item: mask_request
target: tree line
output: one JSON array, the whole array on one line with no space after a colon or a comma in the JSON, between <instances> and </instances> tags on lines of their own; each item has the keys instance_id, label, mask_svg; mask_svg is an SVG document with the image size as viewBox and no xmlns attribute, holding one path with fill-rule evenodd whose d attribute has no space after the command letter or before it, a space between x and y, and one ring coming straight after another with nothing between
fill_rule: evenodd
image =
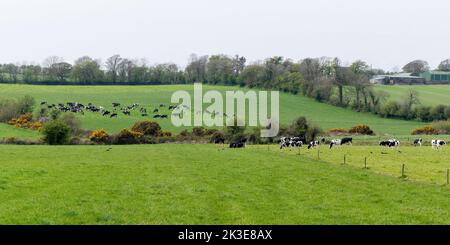
<instances>
[{"instance_id":1,"label":"tree line","mask_svg":"<svg viewBox=\"0 0 450 245\"><path fill-rule=\"evenodd\" d=\"M369 80L372 76L387 73L380 69L374 69L364 61L358 60L346 66L339 58L306 58L299 61L295 61L279 56L271 57L261 61L248 63L245 57L237 55L233 56L224 55L200 56L194 54L189 57L188 65L183 69L173 63L149 65L143 60L124 58L119 55L113 55L104 62L87 56L80 57L72 64L64 61L61 57L53 56L49 57L40 65L28 65L0 64L0 82L7 83L52 84L78 84L83 85L94 84L187 84L197 82L208 84L233 85L239 85L251 88L274 89L310 97L320 102L328 103L336 106L352 108L357 111L371 112L384 117L394 117L408 119L416 119L427 121L445 119L449 118L450 110L447 105L439 106L435 108L421 106L418 95L416 91L410 91L401 102L388 101L389 94L375 90ZM426 61L416 60L406 64L403 68L404 72L416 74L431 69ZM450 71L450 59L442 61L437 70Z\"/></svg>"}]
</instances>

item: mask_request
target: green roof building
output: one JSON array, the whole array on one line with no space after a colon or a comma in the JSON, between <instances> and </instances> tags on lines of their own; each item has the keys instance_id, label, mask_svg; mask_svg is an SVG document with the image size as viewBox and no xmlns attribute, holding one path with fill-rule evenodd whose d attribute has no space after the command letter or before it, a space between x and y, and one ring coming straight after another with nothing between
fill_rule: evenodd
<instances>
[{"instance_id":1,"label":"green roof building","mask_svg":"<svg viewBox=\"0 0 450 245\"><path fill-rule=\"evenodd\" d=\"M424 78L426 82L426 83L445 84L450 83L450 72L440 71L428 71L420 74L420 77Z\"/></svg>"}]
</instances>

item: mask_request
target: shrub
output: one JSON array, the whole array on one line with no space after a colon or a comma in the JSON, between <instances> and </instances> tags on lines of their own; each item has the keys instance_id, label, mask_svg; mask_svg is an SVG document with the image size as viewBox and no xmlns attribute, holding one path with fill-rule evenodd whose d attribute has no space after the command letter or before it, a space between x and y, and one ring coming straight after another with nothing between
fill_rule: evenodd
<instances>
[{"instance_id":1,"label":"shrub","mask_svg":"<svg viewBox=\"0 0 450 245\"><path fill-rule=\"evenodd\" d=\"M35 103L33 97L29 96L25 96L16 100L1 100L0 103L0 122L7 122L14 118L18 118L21 115L32 112L34 104Z\"/></svg>"},{"instance_id":2,"label":"shrub","mask_svg":"<svg viewBox=\"0 0 450 245\"><path fill-rule=\"evenodd\" d=\"M152 136L156 137L160 135L161 131L161 128L159 124L155 122L151 121L141 121L135 123L131 130L133 131L142 133L144 135L148 136Z\"/></svg>"},{"instance_id":3,"label":"shrub","mask_svg":"<svg viewBox=\"0 0 450 245\"><path fill-rule=\"evenodd\" d=\"M415 109L415 113L418 119L422 120L423 121L432 121L431 111L431 107L427 106L420 106Z\"/></svg>"},{"instance_id":4,"label":"shrub","mask_svg":"<svg viewBox=\"0 0 450 245\"><path fill-rule=\"evenodd\" d=\"M109 139L109 136L107 132L103 129L97 129L90 134L88 138L92 141L98 143L107 143Z\"/></svg>"},{"instance_id":5,"label":"shrub","mask_svg":"<svg viewBox=\"0 0 450 245\"><path fill-rule=\"evenodd\" d=\"M61 118L61 122L62 121L67 125L69 126L73 135L80 135L82 131L81 127L81 123L79 119L72 113L66 113L68 114L64 114Z\"/></svg>"},{"instance_id":6,"label":"shrub","mask_svg":"<svg viewBox=\"0 0 450 245\"><path fill-rule=\"evenodd\" d=\"M34 98L28 95L24 95L26 96L19 98L17 103L18 105L18 113L22 114L31 113L35 104L35 102Z\"/></svg>"},{"instance_id":7,"label":"shrub","mask_svg":"<svg viewBox=\"0 0 450 245\"><path fill-rule=\"evenodd\" d=\"M433 122L431 126L438 131L439 134L450 134L450 120L446 120L448 121L441 121Z\"/></svg>"},{"instance_id":8,"label":"shrub","mask_svg":"<svg viewBox=\"0 0 450 245\"><path fill-rule=\"evenodd\" d=\"M365 125L359 125L352 127L349 131L349 133L354 134L368 135L372 135L374 134L373 130L371 130L369 126Z\"/></svg>"},{"instance_id":9,"label":"shrub","mask_svg":"<svg viewBox=\"0 0 450 245\"><path fill-rule=\"evenodd\" d=\"M439 105L431 109L430 115L433 120L446 120L447 118L445 114L446 106L442 105Z\"/></svg>"},{"instance_id":10,"label":"shrub","mask_svg":"<svg viewBox=\"0 0 450 245\"><path fill-rule=\"evenodd\" d=\"M204 128L202 127L194 127L192 130L193 135L200 137L204 136L205 134L206 133Z\"/></svg>"},{"instance_id":11,"label":"shrub","mask_svg":"<svg viewBox=\"0 0 450 245\"><path fill-rule=\"evenodd\" d=\"M162 137L171 137L172 135L173 134L169 131L162 131L160 135Z\"/></svg>"},{"instance_id":12,"label":"shrub","mask_svg":"<svg viewBox=\"0 0 450 245\"><path fill-rule=\"evenodd\" d=\"M348 130L343 128L331 128L333 129L330 129L329 128L328 133L333 134L347 134L348 132Z\"/></svg>"},{"instance_id":13,"label":"shrub","mask_svg":"<svg viewBox=\"0 0 450 245\"><path fill-rule=\"evenodd\" d=\"M45 124L43 127L42 131L44 135L44 138L45 142L51 145L55 145L66 144L68 141L70 137L70 133L71 131L70 127L63 122L59 120L55 120Z\"/></svg>"},{"instance_id":14,"label":"shrub","mask_svg":"<svg viewBox=\"0 0 450 245\"><path fill-rule=\"evenodd\" d=\"M140 144L144 139L144 134L141 132L139 132L127 129L123 129L116 137L116 142L119 144Z\"/></svg>"},{"instance_id":15,"label":"shrub","mask_svg":"<svg viewBox=\"0 0 450 245\"><path fill-rule=\"evenodd\" d=\"M437 135L439 133L438 130L437 130L431 126L426 126L424 127L415 129L412 133L414 135Z\"/></svg>"},{"instance_id":16,"label":"shrub","mask_svg":"<svg viewBox=\"0 0 450 245\"><path fill-rule=\"evenodd\" d=\"M31 123L32 118L32 114L30 113L26 113L16 118L14 118L9 121L8 120L8 124L21 128L29 128L29 127Z\"/></svg>"}]
</instances>

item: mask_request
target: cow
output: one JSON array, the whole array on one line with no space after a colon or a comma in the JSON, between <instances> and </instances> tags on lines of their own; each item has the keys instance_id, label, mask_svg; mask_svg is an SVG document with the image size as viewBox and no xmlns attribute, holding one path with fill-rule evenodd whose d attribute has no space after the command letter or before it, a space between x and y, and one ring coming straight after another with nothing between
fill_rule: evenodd
<instances>
[{"instance_id":1,"label":"cow","mask_svg":"<svg viewBox=\"0 0 450 245\"><path fill-rule=\"evenodd\" d=\"M111 114L110 118L115 118L113 117L117 118L118 114L116 113L112 113L114 114Z\"/></svg>"},{"instance_id":2,"label":"cow","mask_svg":"<svg viewBox=\"0 0 450 245\"><path fill-rule=\"evenodd\" d=\"M160 111L157 109L155 109L154 108L153 113L156 113Z\"/></svg>"},{"instance_id":3,"label":"cow","mask_svg":"<svg viewBox=\"0 0 450 245\"><path fill-rule=\"evenodd\" d=\"M159 118L162 116L160 115L156 114L158 115L154 115L153 118L156 118L154 119Z\"/></svg>"},{"instance_id":4,"label":"cow","mask_svg":"<svg viewBox=\"0 0 450 245\"><path fill-rule=\"evenodd\" d=\"M383 141L382 141L378 144L381 146L389 147L390 148L395 147L399 147L400 145L400 141L399 141L395 139L391 139Z\"/></svg>"},{"instance_id":5,"label":"cow","mask_svg":"<svg viewBox=\"0 0 450 245\"><path fill-rule=\"evenodd\" d=\"M245 146L245 142L246 144L247 139L243 139L230 143L229 147L232 148L244 148Z\"/></svg>"},{"instance_id":6,"label":"cow","mask_svg":"<svg viewBox=\"0 0 450 245\"><path fill-rule=\"evenodd\" d=\"M303 145L303 141L299 138L301 137L282 137L280 143L280 149L283 149L285 147L302 147Z\"/></svg>"},{"instance_id":7,"label":"cow","mask_svg":"<svg viewBox=\"0 0 450 245\"><path fill-rule=\"evenodd\" d=\"M161 115L160 118L163 119L168 118L168 115Z\"/></svg>"},{"instance_id":8,"label":"cow","mask_svg":"<svg viewBox=\"0 0 450 245\"><path fill-rule=\"evenodd\" d=\"M118 107L122 104L114 102L113 102L112 105L114 107Z\"/></svg>"},{"instance_id":9,"label":"cow","mask_svg":"<svg viewBox=\"0 0 450 245\"><path fill-rule=\"evenodd\" d=\"M433 140L431 141L432 149L439 149L445 145L446 145L446 142L443 140Z\"/></svg>"},{"instance_id":10,"label":"cow","mask_svg":"<svg viewBox=\"0 0 450 245\"><path fill-rule=\"evenodd\" d=\"M349 137L344 137L346 138L332 140L330 143L329 147L330 149L335 145L341 145L350 144L351 146L353 139Z\"/></svg>"},{"instance_id":11,"label":"cow","mask_svg":"<svg viewBox=\"0 0 450 245\"><path fill-rule=\"evenodd\" d=\"M414 146L422 146L422 141L423 143L422 138L419 139L415 139L413 143Z\"/></svg>"},{"instance_id":12,"label":"cow","mask_svg":"<svg viewBox=\"0 0 450 245\"><path fill-rule=\"evenodd\" d=\"M42 101L40 104L40 105L44 105L48 103L46 101Z\"/></svg>"},{"instance_id":13,"label":"cow","mask_svg":"<svg viewBox=\"0 0 450 245\"><path fill-rule=\"evenodd\" d=\"M105 111L101 114L104 116L110 115L112 113L109 111Z\"/></svg>"},{"instance_id":14,"label":"cow","mask_svg":"<svg viewBox=\"0 0 450 245\"><path fill-rule=\"evenodd\" d=\"M311 141L308 146L308 149L314 148L320 145L320 142L318 141Z\"/></svg>"}]
</instances>

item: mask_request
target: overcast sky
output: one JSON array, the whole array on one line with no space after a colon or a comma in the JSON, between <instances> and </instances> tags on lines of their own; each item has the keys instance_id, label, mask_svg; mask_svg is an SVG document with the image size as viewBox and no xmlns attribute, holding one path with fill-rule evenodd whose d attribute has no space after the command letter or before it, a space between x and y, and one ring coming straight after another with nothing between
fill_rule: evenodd
<instances>
[{"instance_id":1,"label":"overcast sky","mask_svg":"<svg viewBox=\"0 0 450 245\"><path fill-rule=\"evenodd\" d=\"M391 70L395 67L401 68L407 62L416 59L426 59L433 69L442 60L450 57L450 0L271 0L65 0L0 0L0 62L42 62L45 57L52 55L62 56L65 60L71 62L78 57L85 55L104 60L115 53L130 58L146 58L150 64L172 61L184 67L190 54L241 54L251 61L279 55L297 60L305 57L336 56L347 62L361 58L376 67Z\"/></svg>"}]
</instances>

